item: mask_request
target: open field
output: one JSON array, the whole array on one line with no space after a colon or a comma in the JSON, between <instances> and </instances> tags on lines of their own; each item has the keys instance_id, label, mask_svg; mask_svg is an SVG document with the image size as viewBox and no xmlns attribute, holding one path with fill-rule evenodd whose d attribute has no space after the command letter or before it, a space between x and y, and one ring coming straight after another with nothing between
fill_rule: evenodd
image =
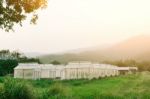
<instances>
[{"instance_id":1,"label":"open field","mask_svg":"<svg viewBox=\"0 0 150 99\"><path fill-rule=\"evenodd\" d=\"M34 80L36 81L30 80L21 80L9 78L1 77L0 80L0 88L4 86L6 82L5 83L5 79L7 79L12 80L8 82L10 83L14 82L22 84L20 83L22 83L31 87L30 91L32 91L35 99L63 99L61 98L68 99L150 99L150 72L144 72L140 73L115 77L111 77L102 79L84 80L70 80L66 81L42 80ZM15 86L13 86L14 91L15 90ZM29 98L24 98L27 99Z\"/></svg>"}]
</instances>

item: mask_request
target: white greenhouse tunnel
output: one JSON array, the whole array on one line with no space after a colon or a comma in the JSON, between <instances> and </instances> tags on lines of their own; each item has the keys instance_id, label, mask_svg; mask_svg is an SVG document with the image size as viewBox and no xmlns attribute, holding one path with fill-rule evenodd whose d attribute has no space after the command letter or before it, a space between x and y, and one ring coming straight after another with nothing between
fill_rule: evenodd
<instances>
[{"instance_id":1,"label":"white greenhouse tunnel","mask_svg":"<svg viewBox=\"0 0 150 99\"><path fill-rule=\"evenodd\" d=\"M97 64L89 62L71 62L67 64L69 65L61 65L43 64L20 64L15 68L14 69L14 78L31 79L59 79L63 80L70 79L87 79L100 78L114 76L118 76L119 74L126 73L131 73L136 71L139 69L136 67L120 67L108 64Z\"/></svg>"}]
</instances>

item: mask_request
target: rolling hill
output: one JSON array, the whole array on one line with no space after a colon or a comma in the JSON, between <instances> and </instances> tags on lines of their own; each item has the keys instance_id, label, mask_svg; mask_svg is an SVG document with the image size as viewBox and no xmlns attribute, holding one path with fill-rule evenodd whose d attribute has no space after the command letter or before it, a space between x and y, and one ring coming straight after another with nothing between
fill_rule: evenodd
<instances>
[{"instance_id":1,"label":"rolling hill","mask_svg":"<svg viewBox=\"0 0 150 99\"><path fill-rule=\"evenodd\" d=\"M112 46L107 48L98 48L94 50L86 50L79 53L66 53L68 52L61 54L54 54L41 56L39 57L41 61L41 62L45 63L49 63L54 60L61 61L59 62L65 63L69 61L88 61L99 62L107 60L112 60L110 61L117 60L126 60L130 59L140 61L149 61L150 59L150 36L148 35L142 35L134 37L133 37Z\"/></svg>"}]
</instances>

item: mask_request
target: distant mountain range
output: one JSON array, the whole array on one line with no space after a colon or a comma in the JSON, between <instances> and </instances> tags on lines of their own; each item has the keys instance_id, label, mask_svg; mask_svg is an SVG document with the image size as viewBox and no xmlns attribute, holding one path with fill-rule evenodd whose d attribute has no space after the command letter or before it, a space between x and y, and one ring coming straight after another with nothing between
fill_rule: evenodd
<instances>
[{"instance_id":1,"label":"distant mountain range","mask_svg":"<svg viewBox=\"0 0 150 99\"><path fill-rule=\"evenodd\" d=\"M112 60L110 61L117 60L126 60L130 59L138 61L150 61L150 36L148 35L141 35L139 36L138 36L128 39L117 44L107 48L98 48L98 47L94 49L94 47L92 50L88 49L77 51L79 50L76 50L60 54L56 54L44 55L39 57L41 61L41 62L45 63L49 63L54 60L61 61L59 62L65 63L71 61L91 61L96 62L107 61Z\"/></svg>"}]
</instances>

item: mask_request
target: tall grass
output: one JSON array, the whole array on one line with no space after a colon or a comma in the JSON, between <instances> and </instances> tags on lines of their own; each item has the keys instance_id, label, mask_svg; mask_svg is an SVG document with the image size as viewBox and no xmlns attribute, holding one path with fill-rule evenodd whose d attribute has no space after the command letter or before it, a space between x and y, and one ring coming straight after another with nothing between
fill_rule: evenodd
<instances>
[{"instance_id":1,"label":"tall grass","mask_svg":"<svg viewBox=\"0 0 150 99\"><path fill-rule=\"evenodd\" d=\"M1 92L0 96L0 99L34 99L34 96L32 91L31 86L28 85L24 82L20 80L15 80L11 78L9 78L9 77L5 79L4 82L3 86L1 86L0 92L1 90L0 94Z\"/></svg>"},{"instance_id":2,"label":"tall grass","mask_svg":"<svg viewBox=\"0 0 150 99\"><path fill-rule=\"evenodd\" d=\"M52 85L48 88L46 93L48 94L46 94L49 99L71 99L68 97L71 97L71 89L70 88L66 86L61 83L57 83L59 82L56 83Z\"/></svg>"}]
</instances>

